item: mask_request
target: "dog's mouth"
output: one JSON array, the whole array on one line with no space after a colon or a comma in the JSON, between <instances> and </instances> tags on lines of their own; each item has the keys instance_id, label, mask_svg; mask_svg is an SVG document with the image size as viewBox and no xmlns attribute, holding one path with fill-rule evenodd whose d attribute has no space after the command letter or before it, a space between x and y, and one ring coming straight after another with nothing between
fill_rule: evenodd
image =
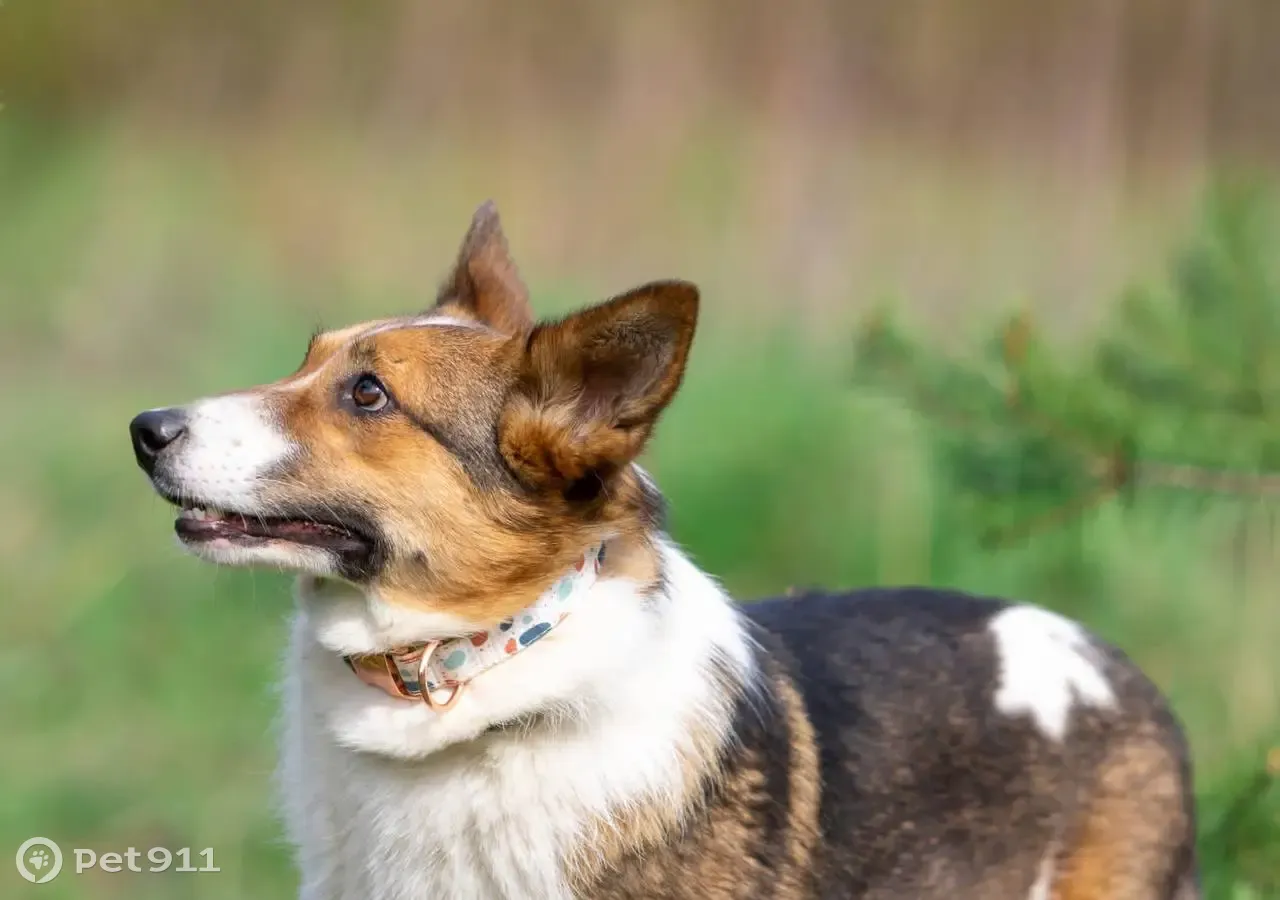
<instances>
[{"instance_id":1,"label":"dog's mouth","mask_svg":"<svg viewBox=\"0 0 1280 900\"><path fill-rule=\"evenodd\" d=\"M218 510L188 502L180 503L181 511L175 522L175 533L185 544L196 545L222 540L244 547L260 546L271 543L285 543L317 548L334 552L344 557L365 556L372 550L374 540L359 526L306 515L294 517L263 516Z\"/></svg>"}]
</instances>

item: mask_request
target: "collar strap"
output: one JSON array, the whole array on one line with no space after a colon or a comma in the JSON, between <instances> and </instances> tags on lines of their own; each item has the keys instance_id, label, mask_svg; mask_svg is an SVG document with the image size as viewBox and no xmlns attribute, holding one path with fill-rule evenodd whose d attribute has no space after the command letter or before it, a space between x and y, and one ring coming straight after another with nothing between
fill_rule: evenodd
<instances>
[{"instance_id":1,"label":"collar strap","mask_svg":"<svg viewBox=\"0 0 1280 900\"><path fill-rule=\"evenodd\" d=\"M466 684L483 672L531 646L557 626L588 593L598 576L604 556L604 544L590 548L570 572L559 579L533 604L501 622L494 628L455 639L427 641L381 653L345 655L343 660L361 680L397 698L422 701L435 711L444 711L454 705Z\"/></svg>"}]
</instances>

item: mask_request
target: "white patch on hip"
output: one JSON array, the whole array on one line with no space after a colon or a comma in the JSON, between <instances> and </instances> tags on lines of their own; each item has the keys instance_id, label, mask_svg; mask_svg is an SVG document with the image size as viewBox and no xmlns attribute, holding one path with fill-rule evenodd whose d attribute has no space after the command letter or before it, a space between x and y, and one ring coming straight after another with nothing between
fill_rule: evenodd
<instances>
[{"instance_id":1,"label":"white patch on hip","mask_svg":"<svg viewBox=\"0 0 1280 900\"><path fill-rule=\"evenodd\" d=\"M1013 606L992 617L989 627L995 638L1000 667L999 684L994 700L997 710L1009 716L1029 714L1045 735L1059 742L1065 737L1073 704L1077 701L1093 706L1109 708L1115 705L1114 692L1103 670L1100 655L1081 626L1052 612L1031 606Z\"/></svg>"},{"instance_id":2,"label":"white patch on hip","mask_svg":"<svg viewBox=\"0 0 1280 900\"><path fill-rule=\"evenodd\" d=\"M261 500L264 473L285 458L293 448L259 395L238 394L199 401L187 409L187 433L172 462L169 474L183 493L210 507L244 513L268 514Z\"/></svg>"}]
</instances>

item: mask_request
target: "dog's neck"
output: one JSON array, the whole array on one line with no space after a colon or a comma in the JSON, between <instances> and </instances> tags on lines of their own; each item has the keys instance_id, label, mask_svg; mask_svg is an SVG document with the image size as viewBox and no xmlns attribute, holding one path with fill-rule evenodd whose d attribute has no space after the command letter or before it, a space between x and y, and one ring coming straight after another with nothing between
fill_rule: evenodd
<instances>
[{"instance_id":1,"label":"dog's neck","mask_svg":"<svg viewBox=\"0 0 1280 900\"><path fill-rule=\"evenodd\" d=\"M495 725L550 711L556 721L583 720L591 710L607 717L627 706L651 719L660 711L673 716L700 716L725 699L706 696L715 666L727 667L743 685L751 679L752 656L737 612L716 584L670 544L658 539L652 546L661 575L650 585L613 572L608 563L575 604L572 613L528 649L475 676L449 710L434 709L372 687L354 676L343 658L353 654L377 654L453 635L468 635L485 629L485 623L469 623L447 613L404 609L343 583L303 579L298 583L303 629L311 645L304 650L311 672L323 672L324 715L337 742L352 748L404 758L421 758L451 745L479 737Z\"/></svg>"},{"instance_id":2,"label":"dog's neck","mask_svg":"<svg viewBox=\"0 0 1280 900\"><path fill-rule=\"evenodd\" d=\"M570 615L533 646L474 678L453 708L441 712L385 693L354 678L341 657L449 634L447 616L402 610L350 588L304 586L300 614L295 619L286 682L282 769L289 830L303 846L301 863L319 897L332 879L346 879L350 896L518 896L567 899L615 852L646 852L636 841L678 833L718 772L746 694L760 688L755 649L739 612L711 578L665 540L652 541L658 578L611 548L599 577ZM635 833L618 828L623 820L647 823Z\"/></svg>"},{"instance_id":3,"label":"dog's neck","mask_svg":"<svg viewBox=\"0 0 1280 900\"><path fill-rule=\"evenodd\" d=\"M452 708L471 681L498 665L527 650L561 624L579 604L588 599L603 562L605 543L589 547L570 572L562 575L531 604L490 627L481 628L452 639L432 639L384 652L347 654L343 658L358 678L393 697L422 702L440 713Z\"/></svg>"}]
</instances>

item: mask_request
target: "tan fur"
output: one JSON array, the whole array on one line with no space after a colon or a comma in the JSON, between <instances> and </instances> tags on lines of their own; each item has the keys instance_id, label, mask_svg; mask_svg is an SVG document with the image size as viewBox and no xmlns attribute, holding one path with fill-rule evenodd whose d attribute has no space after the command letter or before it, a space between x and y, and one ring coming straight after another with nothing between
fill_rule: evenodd
<instances>
[{"instance_id":1,"label":"tan fur","mask_svg":"<svg viewBox=\"0 0 1280 900\"><path fill-rule=\"evenodd\" d=\"M819 817L821 798L820 761L815 733L799 691L790 679L776 679L776 689L785 710L791 736L792 757L790 772L790 796L788 853L793 866L780 877L779 889L785 887L791 896L805 896L807 885L803 873L808 872L810 860L820 841Z\"/></svg>"},{"instance_id":2,"label":"tan fur","mask_svg":"<svg viewBox=\"0 0 1280 900\"><path fill-rule=\"evenodd\" d=\"M610 542L608 553L602 568L602 573L607 577L625 578L632 581L646 591L658 583L661 573L661 567L658 555L647 534L628 534Z\"/></svg>"},{"instance_id":3,"label":"tan fur","mask_svg":"<svg viewBox=\"0 0 1280 900\"><path fill-rule=\"evenodd\" d=\"M1096 785L1076 835L1057 861L1051 896L1055 900L1164 900L1168 888L1162 875L1160 861L1169 858L1171 850L1184 842L1189 825L1183 807L1178 763L1155 734L1140 733L1116 746L1098 769Z\"/></svg>"},{"instance_id":4,"label":"tan fur","mask_svg":"<svg viewBox=\"0 0 1280 900\"><path fill-rule=\"evenodd\" d=\"M464 239L453 271L441 289L437 310L445 314L473 318L504 334L523 334L533 327L534 321L527 290L510 255L495 205L490 200L479 208Z\"/></svg>"},{"instance_id":5,"label":"tan fur","mask_svg":"<svg viewBox=\"0 0 1280 900\"><path fill-rule=\"evenodd\" d=\"M786 857L777 869L767 869L753 852L760 837L760 811L776 801L769 793L764 762L748 751L731 776L722 769L723 736L691 723L693 751L685 756L686 779L680 797L660 797L611 821L597 823L594 839L570 861L576 896L598 900L643 900L658 897L680 900L745 900L766 895L777 900L798 900L811 896L810 874L819 837L820 770L815 737L798 690L779 666L770 665L765 675L784 716L792 753L786 764L790 799L785 811ZM709 787L717 789L720 801L708 809L703 802ZM731 697L734 688L726 682L724 690Z\"/></svg>"}]
</instances>

